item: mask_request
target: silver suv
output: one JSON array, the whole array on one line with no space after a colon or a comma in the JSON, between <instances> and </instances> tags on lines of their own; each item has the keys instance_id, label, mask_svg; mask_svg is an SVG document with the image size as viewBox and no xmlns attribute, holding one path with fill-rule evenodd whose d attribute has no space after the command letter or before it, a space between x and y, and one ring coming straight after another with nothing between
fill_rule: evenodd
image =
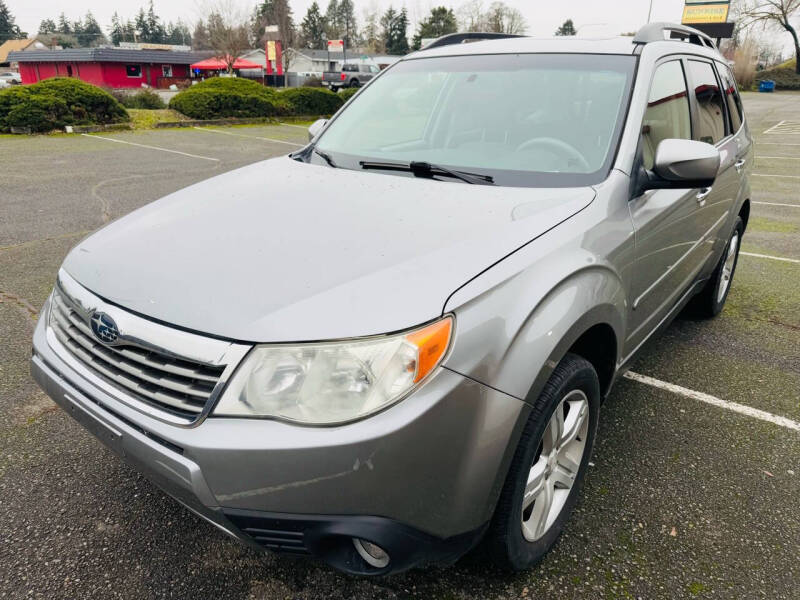
<instances>
[{"instance_id":1,"label":"silver suv","mask_svg":"<svg viewBox=\"0 0 800 600\"><path fill-rule=\"evenodd\" d=\"M315 125L313 141L299 152L211 178L138 210L84 239L66 258L34 336L32 374L51 397L93 433L188 508L244 543L280 552L315 556L351 574L385 574L432 562L450 563L482 541L495 562L512 570L532 566L548 551L564 528L587 470L603 400L642 344L689 304L697 314L714 317L726 302L749 212L752 141L731 71L708 37L695 30L657 23L628 38L602 40L509 38L462 44L465 34L443 38L380 74L328 122Z\"/></svg>"}]
</instances>

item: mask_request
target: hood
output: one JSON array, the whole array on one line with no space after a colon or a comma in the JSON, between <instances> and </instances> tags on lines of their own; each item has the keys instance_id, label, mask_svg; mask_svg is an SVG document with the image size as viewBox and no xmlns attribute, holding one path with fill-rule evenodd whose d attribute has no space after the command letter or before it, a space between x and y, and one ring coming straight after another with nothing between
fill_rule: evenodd
<instances>
[{"instance_id":1,"label":"hood","mask_svg":"<svg viewBox=\"0 0 800 600\"><path fill-rule=\"evenodd\" d=\"M306 341L374 335L401 330L439 317L449 295L476 275L589 204L595 195L591 188L547 189L491 187L338 169L301 163L284 156L244 167L185 188L119 219L84 240L70 252L63 265L67 272L90 291L110 302L149 317L195 331L240 341L263 342Z\"/></svg>"}]
</instances>

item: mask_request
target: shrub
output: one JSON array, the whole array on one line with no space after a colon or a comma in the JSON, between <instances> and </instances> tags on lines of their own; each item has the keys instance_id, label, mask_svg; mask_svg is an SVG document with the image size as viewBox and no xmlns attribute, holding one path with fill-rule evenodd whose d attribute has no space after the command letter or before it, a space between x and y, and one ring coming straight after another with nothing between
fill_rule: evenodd
<instances>
[{"instance_id":1,"label":"shrub","mask_svg":"<svg viewBox=\"0 0 800 600\"><path fill-rule=\"evenodd\" d=\"M124 108L108 93L97 87L72 78L54 78L24 87L15 87L0 92L0 131L9 131L11 127L29 127L33 131L41 132L72 125L102 124L128 121L129 117Z\"/></svg>"},{"instance_id":2,"label":"shrub","mask_svg":"<svg viewBox=\"0 0 800 600\"><path fill-rule=\"evenodd\" d=\"M195 85L179 93L170 100L169 107L195 119L235 118L268 117L287 113L287 107L276 91L265 87L253 81L240 78L212 78Z\"/></svg>"},{"instance_id":3,"label":"shrub","mask_svg":"<svg viewBox=\"0 0 800 600\"><path fill-rule=\"evenodd\" d=\"M288 103L291 114L298 115L330 115L336 112L342 106L343 101L337 94L326 89L322 89L305 87L291 88L281 92L282 99Z\"/></svg>"},{"instance_id":4,"label":"shrub","mask_svg":"<svg viewBox=\"0 0 800 600\"><path fill-rule=\"evenodd\" d=\"M141 109L165 109L166 105L158 94L151 89L146 88L134 94L113 94L125 108Z\"/></svg>"},{"instance_id":5,"label":"shrub","mask_svg":"<svg viewBox=\"0 0 800 600\"><path fill-rule=\"evenodd\" d=\"M343 103L346 102L354 95L359 91L359 88L349 87L351 88L345 88L339 91L338 95L341 99Z\"/></svg>"},{"instance_id":6,"label":"shrub","mask_svg":"<svg viewBox=\"0 0 800 600\"><path fill-rule=\"evenodd\" d=\"M320 77L316 76L311 76L304 79L303 87L322 88L322 81Z\"/></svg>"}]
</instances>

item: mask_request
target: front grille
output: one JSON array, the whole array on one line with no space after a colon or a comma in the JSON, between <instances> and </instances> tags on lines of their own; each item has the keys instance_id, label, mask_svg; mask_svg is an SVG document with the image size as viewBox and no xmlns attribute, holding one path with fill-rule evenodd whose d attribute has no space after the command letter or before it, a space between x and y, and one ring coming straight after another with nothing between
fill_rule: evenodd
<instances>
[{"instance_id":1,"label":"front grille","mask_svg":"<svg viewBox=\"0 0 800 600\"><path fill-rule=\"evenodd\" d=\"M71 354L97 374L122 388L138 400L177 416L194 419L202 413L226 366L210 366L132 345L108 346L101 344L94 335L91 328L69 304L57 287L53 297L50 315L50 325L56 337Z\"/></svg>"}]
</instances>

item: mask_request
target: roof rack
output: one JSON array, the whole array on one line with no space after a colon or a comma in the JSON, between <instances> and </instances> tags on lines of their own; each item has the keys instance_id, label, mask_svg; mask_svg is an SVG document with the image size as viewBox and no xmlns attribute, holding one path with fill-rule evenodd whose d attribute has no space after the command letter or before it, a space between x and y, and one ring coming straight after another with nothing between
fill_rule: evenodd
<instances>
[{"instance_id":1,"label":"roof rack","mask_svg":"<svg viewBox=\"0 0 800 600\"><path fill-rule=\"evenodd\" d=\"M674 39L685 40L693 44L716 49L714 41L706 34L696 29L682 25L665 22L658 22L648 24L639 29L634 38L632 43L639 44L646 44L658 41L665 41L665 33L670 32L669 39Z\"/></svg>"},{"instance_id":2,"label":"roof rack","mask_svg":"<svg viewBox=\"0 0 800 600\"><path fill-rule=\"evenodd\" d=\"M424 50L451 45L467 43L473 41L480 41L500 39L515 38L526 37L521 35L500 33L480 32L466 32L462 33L455 33L442 36L433 41L422 48Z\"/></svg>"}]
</instances>

